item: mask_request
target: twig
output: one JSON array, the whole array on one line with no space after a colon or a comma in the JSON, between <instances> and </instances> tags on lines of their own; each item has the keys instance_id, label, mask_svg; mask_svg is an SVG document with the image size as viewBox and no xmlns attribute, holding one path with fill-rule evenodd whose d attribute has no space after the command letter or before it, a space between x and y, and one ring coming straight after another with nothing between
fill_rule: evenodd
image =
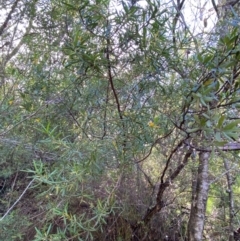
<instances>
[{"instance_id":1,"label":"twig","mask_svg":"<svg viewBox=\"0 0 240 241\"><path fill-rule=\"evenodd\" d=\"M217 6L215 2L215 0L211 0L212 2L213 7L217 15L218 19L220 18L219 12Z\"/></svg>"},{"instance_id":2,"label":"twig","mask_svg":"<svg viewBox=\"0 0 240 241\"><path fill-rule=\"evenodd\" d=\"M106 56L108 64L108 77L110 84L110 86L112 90L116 103L119 116L122 121L123 119L123 118L121 110L120 104L116 90L114 86L112 72L111 67L112 69L110 59L110 41L108 37L107 39L107 45Z\"/></svg>"},{"instance_id":3,"label":"twig","mask_svg":"<svg viewBox=\"0 0 240 241\"><path fill-rule=\"evenodd\" d=\"M17 172L14 178L12 185L11 190L13 190L16 183L16 181L18 176L18 172Z\"/></svg>"},{"instance_id":4,"label":"twig","mask_svg":"<svg viewBox=\"0 0 240 241\"><path fill-rule=\"evenodd\" d=\"M176 15L173 20L173 42L176 48L176 34L175 32L177 23L179 19L180 15L180 13L184 4L185 0L181 0L183 1L181 2L178 0L177 2L177 6L173 1L174 7L175 7L177 11Z\"/></svg>"},{"instance_id":5,"label":"twig","mask_svg":"<svg viewBox=\"0 0 240 241\"><path fill-rule=\"evenodd\" d=\"M29 181L29 183L23 192L20 196L14 203L7 211L0 220L1 221L4 219L15 206L20 200L23 196L34 181L34 179L32 179L30 183Z\"/></svg>"},{"instance_id":6,"label":"twig","mask_svg":"<svg viewBox=\"0 0 240 241\"><path fill-rule=\"evenodd\" d=\"M183 4L185 0L183 0L181 4L180 2L180 5L176 5L176 4L173 0L173 5L177 11L177 17L178 15L177 19L179 19L181 16L181 19L186 29L189 33L193 40L195 47L197 53L199 53L198 43L196 38L195 38L193 34L189 28L181 11L181 9L183 6Z\"/></svg>"},{"instance_id":7,"label":"twig","mask_svg":"<svg viewBox=\"0 0 240 241\"><path fill-rule=\"evenodd\" d=\"M225 175L231 171L236 169L237 165L236 163L235 165L234 165L226 171L224 172L209 183L209 185L210 185L216 182L220 179Z\"/></svg>"},{"instance_id":8,"label":"twig","mask_svg":"<svg viewBox=\"0 0 240 241\"><path fill-rule=\"evenodd\" d=\"M0 36L2 35L4 30L7 26L9 22L11 19L13 13L17 7L17 5L20 0L16 0L13 4L11 9L7 17L4 22L0 28Z\"/></svg>"},{"instance_id":9,"label":"twig","mask_svg":"<svg viewBox=\"0 0 240 241\"><path fill-rule=\"evenodd\" d=\"M188 137L183 139L178 143L178 144L172 151L167 159L166 164L163 170L161 177L161 184L165 183L164 182L164 177L168 168L172 157L183 144L185 144L186 139L188 139Z\"/></svg>"},{"instance_id":10,"label":"twig","mask_svg":"<svg viewBox=\"0 0 240 241\"><path fill-rule=\"evenodd\" d=\"M240 149L240 143L238 142L230 142L228 143L223 146L221 146L217 147L215 151L219 151L217 150L224 151L239 151ZM191 148L191 149L195 149L196 151L205 152L212 152L213 150L213 146L207 147L200 147L190 144L192 143L187 143L184 139L184 144L185 144Z\"/></svg>"},{"instance_id":11,"label":"twig","mask_svg":"<svg viewBox=\"0 0 240 241\"><path fill-rule=\"evenodd\" d=\"M139 163L144 161L145 160L151 155L153 148L156 144L160 144L161 139L164 139L168 137L174 130L173 128L171 131L164 136L159 138L152 144L148 153L143 158L139 160L135 160L135 163Z\"/></svg>"},{"instance_id":12,"label":"twig","mask_svg":"<svg viewBox=\"0 0 240 241\"><path fill-rule=\"evenodd\" d=\"M4 130L1 134L0 132L0 136L3 136L4 135L13 129L17 126L21 124L25 121L36 115L42 108L41 106L40 108L30 115L26 117L22 120L17 123L5 131Z\"/></svg>"}]
</instances>

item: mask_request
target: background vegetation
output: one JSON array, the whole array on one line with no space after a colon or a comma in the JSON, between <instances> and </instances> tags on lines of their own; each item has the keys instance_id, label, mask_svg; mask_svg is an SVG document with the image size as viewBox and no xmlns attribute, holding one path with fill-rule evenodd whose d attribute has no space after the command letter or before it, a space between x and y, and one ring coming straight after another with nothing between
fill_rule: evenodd
<instances>
[{"instance_id":1,"label":"background vegetation","mask_svg":"<svg viewBox=\"0 0 240 241\"><path fill-rule=\"evenodd\" d=\"M8 241L17 240L31 241L88 240L104 241L139 240L199 241L204 240L240 240L239 161L240 56L240 22L238 1L196 1L196 12L192 14L190 1L161 1L149 0L145 2L97 0L6 0L1 2L0 41L0 211L0 240ZM209 16L216 16L215 20Z\"/></svg>"}]
</instances>

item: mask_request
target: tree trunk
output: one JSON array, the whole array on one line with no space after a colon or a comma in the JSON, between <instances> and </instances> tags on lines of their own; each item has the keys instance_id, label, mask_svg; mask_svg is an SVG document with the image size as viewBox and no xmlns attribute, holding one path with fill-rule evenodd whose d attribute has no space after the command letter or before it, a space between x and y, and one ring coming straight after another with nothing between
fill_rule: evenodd
<instances>
[{"instance_id":1,"label":"tree trunk","mask_svg":"<svg viewBox=\"0 0 240 241\"><path fill-rule=\"evenodd\" d=\"M229 163L228 160L224 159L224 166L227 172L226 173L227 182L228 186L228 191L227 189L229 200L228 198L229 206L229 241L233 241L234 239L234 229L233 225L234 211L234 200L233 196L232 183L233 183L230 171Z\"/></svg>"},{"instance_id":2,"label":"tree trunk","mask_svg":"<svg viewBox=\"0 0 240 241\"><path fill-rule=\"evenodd\" d=\"M195 193L193 193L192 200L190 217L188 225L188 240L191 241L201 241L203 233L205 218L206 204L208 196L209 185L208 174L208 164L210 152L200 152L199 157L199 165L197 174L196 187Z\"/></svg>"}]
</instances>

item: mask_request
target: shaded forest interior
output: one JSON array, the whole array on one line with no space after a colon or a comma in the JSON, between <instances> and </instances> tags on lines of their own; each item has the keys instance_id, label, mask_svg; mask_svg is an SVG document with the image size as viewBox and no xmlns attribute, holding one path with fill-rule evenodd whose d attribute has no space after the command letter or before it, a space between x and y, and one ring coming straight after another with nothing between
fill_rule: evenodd
<instances>
[{"instance_id":1,"label":"shaded forest interior","mask_svg":"<svg viewBox=\"0 0 240 241\"><path fill-rule=\"evenodd\" d=\"M240 4L238 0L199 1L171 0L122 1L116 0L0 0L0 209L0 240L5 241L199 241L240 241L240 168L239 163L240 151Z\"/></svg>"}]
</instances>

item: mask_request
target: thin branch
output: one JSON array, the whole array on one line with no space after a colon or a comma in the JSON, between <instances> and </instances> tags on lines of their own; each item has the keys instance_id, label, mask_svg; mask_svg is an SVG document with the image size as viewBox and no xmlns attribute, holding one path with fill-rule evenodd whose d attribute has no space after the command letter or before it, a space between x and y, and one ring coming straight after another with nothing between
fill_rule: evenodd
<instances>
[{"instance_id":1,"label":"thin branch","mask_svg":"<svg viewBox=\"0 0 240 241\"><path fill-rule=\"evenodd\" d=\"M199 53L198 43L197 39L196 39L191 31L188 26L183 15L181 11L182 5L180 5L184 3L184 1L181 2L179 6L176 5L174 1L173 0L173 4L177 11L177 15L178 13L179 15L178 19L180 16L182 21L184 25L184 26L189 33L193 40L195 47L197 53ZM178 8L181 7L180 9Z\"/></svg>"},{"instance_id":2,"label":"thin branch","mask_svg":"<svg viewBox=\"0 0 240 241\"><path fill-rule=\"evenodd\" d=\"M190 156L191 156L192 152L190 149L185 155L183 159L182 163L180 163L178 167L173 172L170 176L167 181L171 180L169 181L171 181L175 179L183 168L187 163Z\"/></svg>"},{"instance_id":3,"label":"thin branch","mask_svg":"<svg viewBox=\"0 0 240 241\"><path fill-rule=\"evenodd\" d=\"M110 85L108 81L108 83L106 97L105 106L104 113L103 128L103 134L101 139L102 139L106 136L107 132L107 105L109 101L109 85Z\"/></svg>"},{"instance_id":4,"label":"thin branch","mask_svg":"<svg viewBox=\"0 0 240 241\"><path fill-rule=\"evenodd\" d=\"M108 76L111 88L113 92L113 93L117 106L118 113L121 120L123 120L123 117L121 111L120 104L117 94L116 90L114 86L112 74L111 68L110 55L110 40L111 39L107 38L107 44L106 55L108 63Z\"/></svg>"},{"instance_id":5,"label":"thin branch","mask_svg":"<svg viewBox=\"0 0 240 241\"><path fill-rule=\"evenodd\" d=\"M4 22L0 28L0 36L2 35L4 30L7 26L9 21L10 21L11 17L11 16L17 7L17 5L20 0L16 0L12 6L12 7L7 17Z\"/></svg>"},{"instance_id":6,"label":"thin branch","mask_svg":"<svg viewBox=\"0 0 240 241\"><path fill-rule=\"evenodd\" d=\"M157 195L156 202L157 200L156 205L148 209L142 220L144 223L148 223L151 219L152 217L155 213L160 211L164 206L162 199L164 193L167 187L170 186L172 181L176 178L187 163L192 153L192 152L190 149L185 155L182 162L175 170L167 179L164 183L160 183L160 184Z\"/></svg>"},{"instance_id":7,"label":"thin branch","mask_svg":"<svg viewBox=\"0 0 240 241\"><path fill-rule=\"evenodd\" d=\"M137 168L142 172L145 178L149 184L151 188L154 188L154 184L152 182L150 178L150 176L148 176L145 172L140 166L141 165L137 164Z\"/></svg>"},{"instance_id":8,"label":"thin branch","mask_svg":"<svg viewBox=\"0 0 240 241\"><path fill-rule=\"evenodd\" d=\"M236 169L238 165L236 164L234 165L226 171L222 173L220 174L222 175L220 175L210 182L209 185L210 185L216 182L224 176L231 171L237 170Z\"/></svg>"},{"instance_id":9,"label":"thin branch","mask_svg":"<svg viewBox=\"0 0 240 241\"><path fill-rule=\"evenodd\" d=\"M215 151L219 150L220 151L239 151L240 149L240 143L236 142L230 142L228 143L221 147L222 146L218 147L217 147ZM205 152L212 152L213 150L213 148L211 147L198 147L186 142L185 140L184 143L185 144L191 148L191 149L195 149L196 151Z\"/></svg>"},{"instance_id":10,"label":"thin branch","mask_svg":"<svg viewBox=\"0 0 240 241\"><path fill-rule=\"evenodd\" d=\"M9 132L16 127L21 124L25 121L31 118L37 114L42 108L43 110L43 107L40 107L40 108L30 115L26 117L22 120L17 123L8 129L4 131L1 133L0 132L0 136L2 136Z\"/></svg>"},{"instance_id":11,"label":"thin branch","mask_svg":"<svg viewBox=\"0 0 240 241\"><path fill-rule=\"evenodd\" d=\"M32 21L33 23L32 18L29 22L29 24L23 37L16 47L11 51L12 52L8 54L6 60L5 59L4 64L6 64L12 57L16 55L21 47L24 43L24 36L27 36L29 33L32 27Z\"/></svg>"},{"instance_id":12,"label":"thin branch","mask_svg":"<svg viewBox=\"0 0 240 241\"><path fill-rule=\"evenodd\" d=\"M183 139L178 143L178 144L172 151L169 156L166 163L165 167L161 176L161 184L165 183L164 182L164 177L169 166L171 159L174 154L186 141L188 137Z\"/></svg>"},{"instance_id":13,"label":"thin branch","mask_svg":"<svg viewBox=\"0 0 240 241\"><path fill-rule=\"evenodd\" d=\"M32 179L29 183L25 189L19 197L14 203L7 211L0 220L1 222L9 213L16 205L21 199L26 192L34 181L36 179Z\"/></svg>"},{"instance_id":14,"label":"thin branch","mask_svg":"<svg viewBox=\"0 0 240 241\"><path fill-rule=\"evenodd\" d=\"M217 15L218 19L220 18L218 9L216 5L215 0L211 0L213 7Z\"/></svg>"},{"instance_id":15,"label":"thin branch","mask_svg":"<svg viewBox=\"0 0 240 241\"><path fill-rule=\"evenodd\" d=\"M159 138L152 144L148 153L146 156L139 160L136 160L135 163L139 163L145 160L151 155L153 147L157 144L160 144L160 140L167 138L173 131L174 129L171 130L171 131L164 136Z\"/></svg>"},{"instance_id":16,"label":"thin branch","mask_svg":"<svg viewBox=\"0 0 240 241\"><path fill-rule=\"evenodd\" d=\"M173 0L174 7L175 7L177 11L176 15L173 20L173 42L174 46L176 43L176 39L175 32L178 20L179 20L181 10L182 10L183 5L185 1L186 0L182 0L182 2L179 1L181 0L177 0L177 5L176 5Z\"/></svg>"}]
</instances>

